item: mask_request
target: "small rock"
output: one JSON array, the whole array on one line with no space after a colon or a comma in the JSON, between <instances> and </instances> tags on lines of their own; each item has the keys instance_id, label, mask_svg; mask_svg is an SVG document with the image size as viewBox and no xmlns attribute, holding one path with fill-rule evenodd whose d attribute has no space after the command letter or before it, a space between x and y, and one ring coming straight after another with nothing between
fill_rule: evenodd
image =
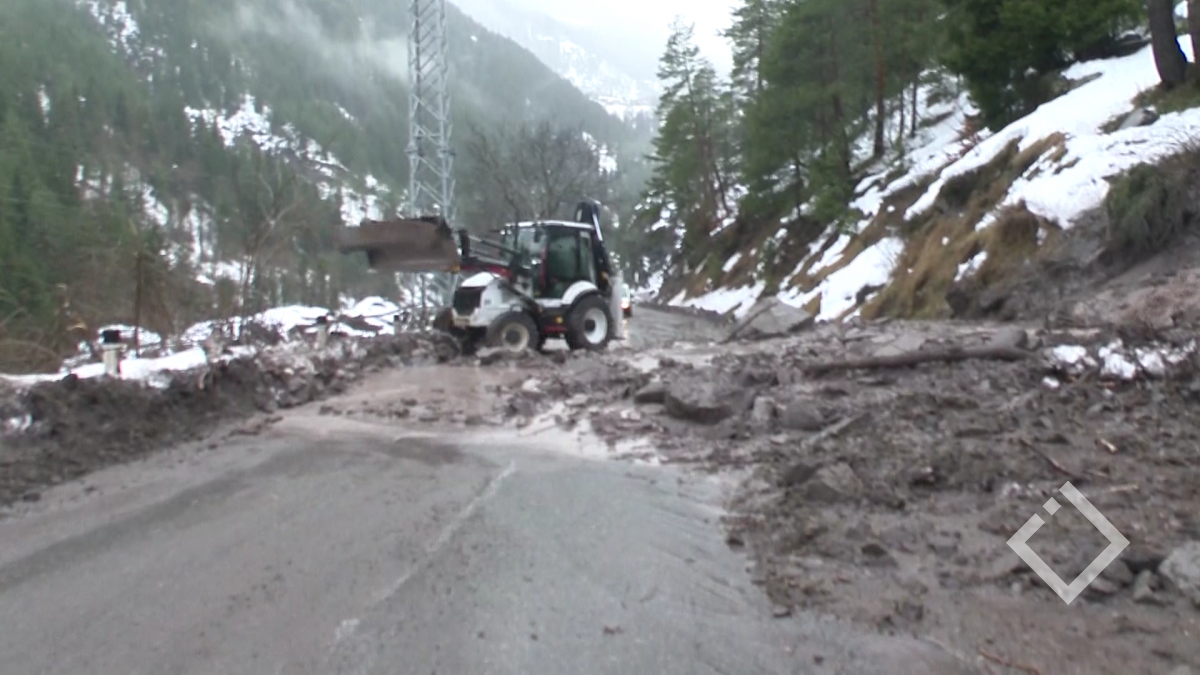
<instances>
[{"instance_id":1,"label":"small rock","mask_svg":"<svg viewBox=\"0 0 1200 675\"><path fill-rule=\"evenodd\" d=\"M989 345L997 347L1006 347L1019 349L1023 349L1029 347L1029 340L1028 335L1023 328L1013 326L1003 328L997 331L990 336L988 341Z\"/></svg>"},{"instance_id":2,"label":"small rock","mask_svg":"<svg viewBox=\"0 0 1200 675\"><path fill-rule=\"evenodd\" d=\"M660 382L652 382L638 390L634 395L634 402L641 404L661 404L665 402L665 398L667 391L666 386Z\"/></svg>"},{"instance_id":3,"label":"small rock","mask_svg":"<svg viewBox=\"0 0 1200 675\"><path fill-rule=\"evenodd\" d=\"M784 618L792 616L792 610L790 607L783 605L774 605L772 612L773 618Z\"/></svg>"},{"instance_id":4,"label":"small rock","mask_svg":"<svg viewBox=\"0 0 1200 675\"><path fill-rule=\"evenodd\" d=\"M566 404L571 407L581 407L586 405L590 400L587 394L578 394L567 400Z\"/></svg>"},{"instance_id":5,"label":"small rock","mask_svg":"<svg viewBox=\"0 0 1200 675\"><path fill-rule=\"evenodd\" d=\"M879 358L883 357L896 356L919 351L927 342L926 338L922 335L915 333L905 333L892 340L888 343L875 351L874 356Z\"/></svg>"},{"instance_id":6,"label":"small rock","mask_svg":"<svg viewBox=\"0 0 1200 675\"><path fill-rule=\"evenodd\" d=\"M920 623L925 618L925 607L922 603L907 599L895 603L894 608L897 615L902 618L911 623Z\"/></svg>"},{"instance_id":7,"label":"small rock","mask_svg":"<svg viewBox=\"0 0 1200 675\"><path fill-rule=\"evenodd\" d=\"M804 481L800 486L801 494L806 500L822 503L833 503L857 499L862 495L864 488L863 484L850 466L842 462L817 469L808 480Z\"/></svg>"},{"instance_id":8,"label":"small rock","mask_svg":"<svg viewBox=\"0 0 1200 675\"><path fill-rule=\"evenodd\" d=\"M1101 572L1100 577L1114 583L1120 587L1128 586L1134 582L1134 574L1123 560L1117 559Z\"/></svg>"},{"instance_id":9,"label":"small rock","mask_svg":"<svg viewBox=\"0 0 1200 675\"><path fill-rule=\"evenodd\" d=\"M1148 570L1144 570L1137 575L1134 581L1132 595L1135 602L1142 604L1162 604L1161 598L1156 594L1156 590L1161 587L1161 581L1154 572Z\"/></svg>"},{"instance_id":10,"label":"small rock","mask_svg":"<svg viewBox=\"0 0 1200 675\"><path fill-rule=\"evenodd\" d=\"M1101 576L1096 578L1092 582L1085 590L1085 595L1094 600L1099 600L1106 599L1118 593L1120 589L1115 583L1106 579Z\"/></svg>"},{"instance_id":11,"label":"small rock","mask_svg":"<svg viewBox=\"0 0 1200 675\"><path fill-rule=\"evenodd\" d=\"M1122 554L1119 560L1123 561L1135 575L1147 570L1152 571L1157 570L1166 557L1165 552L1157 548L1138 543L1133 543Z\"/></svg>"},{"instance_id":12,"label":"small rock","mask_svg":"<svg viewBox=\"0 0 1200 675\"><path fill-rule=\"evenodd\" d=\"M506 349L500 348L485 347L479 350L476 354L479 364L483 366L489 366L503 361L512 359L518 355Z\"/></svg>"},{"instance_id":13,"label":"small rock","mask_svg":"<svg viewBox=\"0 0 1200 675\"><path fill-rule=\"evenodd\" d=\"M1159 567L1159 574L1184 596L1200 607L1200 542L1189 542L1177 548L1171 552Z\"/></svg>"},{"instance_id":14,"label":"small rock","mask_svg":"<svg viewBox=\"0 0 1200 675\"><path fill-rule=\"evenodd\" d=\"M826 421L823 416L804 401L795 401L786 405L778 412L780 424L786 429L799 431L814 432L820 431L825 427Z\"/></svg>"},{"instance_id":15,"label":"small rock","mask_svg":"<svg viewBox=\"0 0 1200 675\"><path fill-rule=\"evenodd\" d=\"M776 413L776 405L774 401L768 397L760 396L755 398L751 413L751 419L756 425L763 426L768 426L775 421Z\"/></svg>"},{"instance_id":16,"label":"small rock","mask_svg":"<svg viewBox=\"0 0 1200 675\"><path fill-rule=\"evenodd\" d=\"M882 558L888 556L888 550L882 545L875 542L871 542L863 545L861 548L862 553L867 556L873 558Z\"/></svg>"}]
</instances>

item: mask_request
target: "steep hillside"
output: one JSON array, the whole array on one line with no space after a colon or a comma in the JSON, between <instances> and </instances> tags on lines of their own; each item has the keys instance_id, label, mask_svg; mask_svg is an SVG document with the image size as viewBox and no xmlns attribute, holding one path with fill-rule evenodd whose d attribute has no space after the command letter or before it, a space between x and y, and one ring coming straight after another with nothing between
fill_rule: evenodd
<instances>
[{"instance_id":1,"label":"steep hillside","mask_svg":"<svg viewBox=\"0 0 1200 675\"><path fill-rule=\"evenodd\" d=\"M1143 103L1159 80L1149 45L1129 56L1081 63L1063 72L1071 90L997 132L971 132L968 120L976 111L965 92L948 97L949 87L927 86L921 92L922 117L928 123L902 156L868 167L849 205L858 223L845 230L821 231L802 217L733 253L715 276L707 272L687 276L663 288L668 302L723 312L743 313L763 295L775 295L788 304L804 307L825 321L860 315L926 317L1005 315L1012 319L1050 311L1051 301L1063 297L1062 278L1035 277L1025 295L1042 296L1044 303L1020 298L1003 307L1007 294L996 290L1043 267L1084 268L1103 261L1108 267L1095 270L1097 284L1161 249L1174 238L1153 241L1169 212L1183 225L1184 215L1200 208L1200 202L1186 195L1191 176L1179 161L1194 162L1200 149L1200 110L1168 100L1154 110ZM1147 184L1141 165L1165 179ZM1157 200L1159 192L1168 204L1158 207L1140 202ZM1181 39L1180 47L1190 55L1190 42Z\"/></svg>"},{"instance_id":2,"label":"steep hillside","mask_svg":"<svg viewBox=\"0 0 1200 675\"><path fill-rule=\"evenodd\" d=\"M406 6L383 1L163 0L158 2L102 0L13 0L0 6L0 259L0 342L15 361L52 360L80 337L67 329L110 321L132 322L135 313L157 333L173 334L198 319L294 301L336 307L343 293L398 295L395 279L366 273L361 261L332 252L332 227L399 206L407 177ZM465 128L511 121L547 119L582 129L619 156L635 132L511 40L495 35L451 7L453 95L460 156L469 140ZM459 163L459 191L470 193L473 176Z\"/></svg>"},{"instance_id":3,"label":"steep hillside","mask_svg":"<svg viewBox=\"0 0 1200 675\"><path fill-rule=\"evenodd\" d=\"M831 322L853 316L1042 318L1063 311L1096 320L1134 322L1146 320L1144 302L1120 300L1113 284L1130 284L1130 268L1147 279L1200 265L1200 249L1187 226L1200 211L1200 196L1194 192L1200 133L1200 93L1189 83L1166 92L1148 39L1127 34L1104 49L1118 56L1074 59L1074 65L1042 75L1043 102L989 131L972 92L942 69L929 71L906 93L880 100L879 108L891 111L878 136L873 124L864 124L850 149L851 187L843 202L829 204L829 190L807 200L800 209L775 222L758 220L748 210L761 204L744 200L687 260L680 260L656 289L659 301L743 315L760 298L773 296ZM666 208L649 230L666 232L678 242L688 236ZM1152 294L1164 316L1180 311L1180 300L1164 290ZM877 138L903 139L878 157ZM1191 59L1191 39L1179 38L1180 59ZM1168 263L1146 262L1171 247ZM914 129L904 134L905 117Z\"/></svg>"}]
</instances>

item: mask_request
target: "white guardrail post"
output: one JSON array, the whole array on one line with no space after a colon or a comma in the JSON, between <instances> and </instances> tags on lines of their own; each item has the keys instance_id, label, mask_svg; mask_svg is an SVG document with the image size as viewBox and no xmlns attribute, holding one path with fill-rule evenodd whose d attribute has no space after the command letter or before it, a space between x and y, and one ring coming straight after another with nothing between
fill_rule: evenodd
<instances>
[{"instance_id":1,"label":"white guardrail post","mask_svg":"<svg viewBox=\"0 0 1200 675\"><path fill-rule=\"evenodd\" d=\"M329 317L326 315L317 318L317 348L322 350L325 349L328 343L330 332Z\"/></svg>"},{"instance_id":2,"label":"white guardrail post","mask_svg":"<svg viewBox=\"0 0 1200 675\"><path fill-rule=\"evenodd\" d=\"M105 375L110 377L121 378L121 359L123 348L121 331L109 329L101 332L101 349Z\"/></svg>"}]
</instances>

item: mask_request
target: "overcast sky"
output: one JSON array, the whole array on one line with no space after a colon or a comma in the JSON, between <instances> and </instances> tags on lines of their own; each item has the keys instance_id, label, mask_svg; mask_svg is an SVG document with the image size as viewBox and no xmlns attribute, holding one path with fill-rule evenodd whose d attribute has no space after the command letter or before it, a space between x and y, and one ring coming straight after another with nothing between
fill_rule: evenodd
<instances>
[{"instance_id":1,"label":"overcast sky","mask_svg":"<svg viewBox=\"0 0 1200 675\"><path fill-rule=\"evenodd\" d=\"M665 42L669 24L676 14L695 24L696 42L719 69L727 70L731 61L728 43L716 33L729 25L731 12L737 0L571 0L565 1L540 3L544 10L562 20L583 25L612 24L637 27L634 31L641 33L659 33Z\"/></svg>"}]
</instances>

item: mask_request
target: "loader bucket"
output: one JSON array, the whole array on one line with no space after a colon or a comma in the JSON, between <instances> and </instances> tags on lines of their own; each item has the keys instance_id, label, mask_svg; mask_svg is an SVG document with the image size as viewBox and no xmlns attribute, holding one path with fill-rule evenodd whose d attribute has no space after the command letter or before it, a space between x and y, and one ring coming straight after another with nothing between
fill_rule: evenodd
<instances>
[{"instance_id":1,"label":"loader bucket","mask_svg":"<svg viewBox=\"0 0 1200 675\"><path fill-rule=\"evenodd\" d=\"M459 251L452 231L445 221L438 218L418 219L375 220L364 219L358 227L340 227L337 233L337 246L342 253L365 252L371 269L386 272L441 272L456 271L460 263Z\"/></svg>"}]
</instances>

